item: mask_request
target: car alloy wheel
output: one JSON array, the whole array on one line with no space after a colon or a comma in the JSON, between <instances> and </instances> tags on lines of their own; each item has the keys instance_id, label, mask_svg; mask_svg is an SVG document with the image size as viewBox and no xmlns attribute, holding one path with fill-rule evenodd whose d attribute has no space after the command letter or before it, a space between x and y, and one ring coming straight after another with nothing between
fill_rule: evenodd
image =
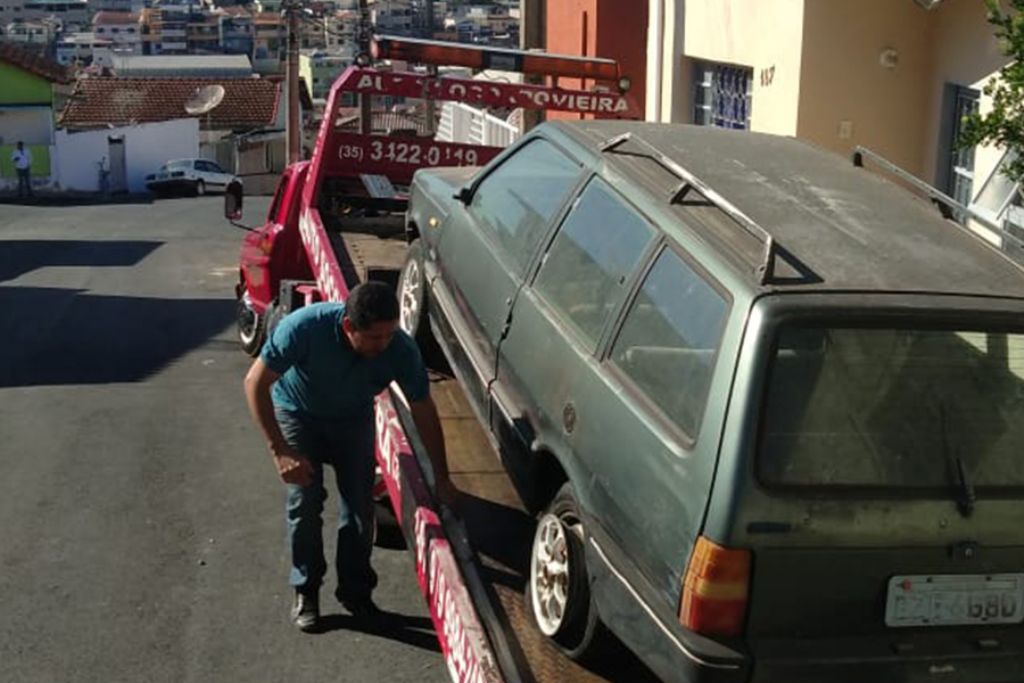
<instances>
[{"instance_id":1,"label":"car alloy wheel","mask_svg":"<svg viewBox=\"0 0 1024 683\"><path fill-rule=\"evenodd\" d=\"M525 605L538 629L569 658L582 663L594 663L604 656L612 642L599 617L589 581L584 544L585 535L580 509L571 484L565 482L539 520L531 549L529 575L526 588Z\"/></svg>"},{"instance_id":2,"label":"car alloy wheel","mask_svg":"<svg viewBox=\"0 0 1024 683\"><path fill-rule=\"evenodd\" d=\"M571 563L568 534L572 533L555 514L544 514L539 523L534 540L530 566L531 598L533 612L537 624L542 633L549 637L555 636L563 626L572 588Z\"/></svg>"},{"instance_id":3,"label":"car alloy wheel","mask_svg":"<svg viewBox=\"0 0 1024 683\"><path fill-rule=\"evenodd\" d=\"M199 196L204 196L206 193L206 187L204 181L200 180L196 184L196 194Z\"/></svg>"},{"instance_id":4,"label":"car alloy wheel","mask_svg":"<svg viewBox=\"0 0 1024 683\"><path fill-rule=\"evenodd\" d=\"M399 313L399 325L401 329L412 336L416 335L418 330L422 305L422 292L423 280L419 262L415 259L408 259L401 275L401 285L399 297L400 308Z\"/></svg>"}]
</instances>

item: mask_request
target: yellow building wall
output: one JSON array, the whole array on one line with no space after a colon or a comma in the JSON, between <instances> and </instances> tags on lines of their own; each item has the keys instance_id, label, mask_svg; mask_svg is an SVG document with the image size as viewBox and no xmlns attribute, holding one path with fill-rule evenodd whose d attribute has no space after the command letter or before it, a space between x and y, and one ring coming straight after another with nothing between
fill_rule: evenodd
<instances>
[{"instance_id":1,"label":"yellow building wall","mask_svg":"<svg viewBox=\"0 0 1024 683\"><path fill-rule=\"evenodd\" d=\"M696 59L751 67L753 71L751 130L786 135L797 135L797 117L801 88L801 52L805 37L803 28L804 0L686 0L685 9L683 53L688 60ZM692 62L680 67L692 71ZM692 89L692 75L687 75L687 81ZM812 3L821 0L805 0Z\"/></svg>"},{"instance_id":2,"label":"yellow building wall","mask_svg":"<svg viewBox=\"0 0 1024 683\"><path fill-rule=\"evenodd\" d=\"M931 89L933 15L909 0L806 0L799 118L797 136L845 155L856 145L864 145L880 153L912 173L921 176L925 166L925 156Z\"/></svg>"}]
</instances>

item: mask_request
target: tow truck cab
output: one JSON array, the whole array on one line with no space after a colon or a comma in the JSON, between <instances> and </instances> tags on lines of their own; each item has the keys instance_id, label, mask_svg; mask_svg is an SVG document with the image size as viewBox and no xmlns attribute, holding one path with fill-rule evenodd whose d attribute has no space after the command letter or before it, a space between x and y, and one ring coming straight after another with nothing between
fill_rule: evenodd
<instances>
[{"instance_id":1,"label":"tow truck cab","mask_svg":"<svg viewBox=\"0 0 1024 683\"><path fill-rule=\"evenodd\" d=\"M297 228L303 186L308 173L309 163L304 161L287 166L282 173L263 224L248 230L242 241L239 262L239 280L236 285L239 337L245 351L253 355L259 352L267 319L275 315L274 306L279 297L280 283L285 280L311 280L313 276ZM226 215L241 217L242 201L241 186L228 187L225 195Z\"/></svg>"}]
</instances>

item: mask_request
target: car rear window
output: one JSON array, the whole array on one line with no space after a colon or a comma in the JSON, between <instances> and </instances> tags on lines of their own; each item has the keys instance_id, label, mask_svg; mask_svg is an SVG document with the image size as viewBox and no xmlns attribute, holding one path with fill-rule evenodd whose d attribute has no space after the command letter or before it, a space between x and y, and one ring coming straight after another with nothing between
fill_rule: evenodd
<instances>
[{"instance_id":1,"label":"car rear window","mask_svg":"<svg viewBox=\"0 0 1024 683\"><path fill-rule=\"evenodd\" d=\"M718 349L729 310L729 302L706 280L675 252L666 248L655 260L625 318L620 332L611 349L611 360L636 386L662 414L692 440L696 440L704 411Z\"/></svg>"},{"instance_id":2,"label":"car rear window","mask_svg":"<svg viewBox=\"0 0 1024 683\"><path fill-rule=\"evenodd\" d=\"M757 461L758 476L763 483L792 486L892 488L1024 487L1024 334L1000 331L944 329L898 329L791 326L780 329L769 370Z\"/></svg>"}]
</instances>

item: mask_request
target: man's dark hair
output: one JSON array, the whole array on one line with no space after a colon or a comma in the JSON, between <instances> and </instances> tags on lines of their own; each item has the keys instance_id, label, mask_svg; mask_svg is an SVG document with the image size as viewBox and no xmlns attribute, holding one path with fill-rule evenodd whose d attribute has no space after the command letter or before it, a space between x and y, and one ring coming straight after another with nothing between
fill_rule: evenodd
<instances>
[{"instance_id":1,"label":"man's dark hair","mask_svg":"<svg viewBox=\"0 0 1024 683\"><path fill-rule=\"evenodd\" d=\"M395 290L388 284L378 281L369 281L358 285L350 291L346 304L346 315L355 330L362 331L369 329L374 323L396 321L399 316L399 308Z\"/></svg>"}]
</instances>

